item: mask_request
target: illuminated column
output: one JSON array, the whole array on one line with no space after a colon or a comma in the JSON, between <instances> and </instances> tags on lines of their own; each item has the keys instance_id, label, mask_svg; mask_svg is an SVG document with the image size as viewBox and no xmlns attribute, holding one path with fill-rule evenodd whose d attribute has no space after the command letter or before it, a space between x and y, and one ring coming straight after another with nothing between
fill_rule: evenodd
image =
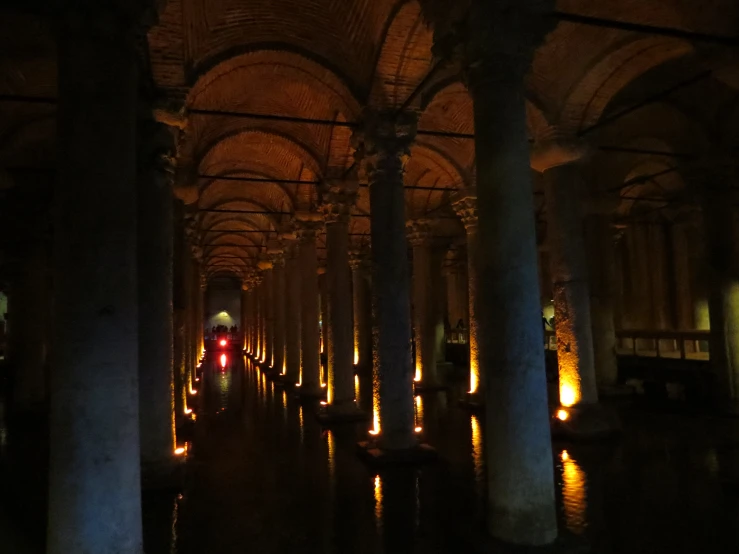
<instances>
[{"instance_id":1,"label":"illuminated column","mask_svg":"<svg viewBox=\"0 0 739 554\"><path fill-rule=\"evenodd\" d=\"M262 288L263 286L262 296L264 309L263 322L264 328L263 353L260 359L270 367L272 367L273 359L274 335L274 315L275 311L273 295L273 265L271 261L263 260L258 263L263 275Z\"/></svg>"},{"instance_id":2,"label":"illuminated column","mask_svg":"<svg viewBox=\"0 0 739 554\"><path fill-rule=\"evenodd\" d=\"M328 334L331 338L327 345L329 371L328 376L327 405L323 415L328 419L343 419L363 416L354 402L353 340L352 303L352 276L349 264L349 225L350 211L356 200L356 191L335 185L322 193L323 199L322 208L326 226L327 268L325 273L328 310L328 316L324 323L324 327L330 330Z\"/></svg>"},{"instance_id":3,"label":"illuminated column","mask_svg":"<svg viewBox=\"0 0 739 554\"><path fill-rule=\"evenodd\" d=\"M318 265L316 245L316 231L320 229L322 225L321 215L317 213L297 213L296 230L299 244L298 261L300 267L301 283L301 380L300 395L305 396L318 396L322 394L320 383L319 311L318 280Z\"/></svg>"},{"instance_id":4,"label":"illuminated column","mask_svg":"<svg viewBox=\"0 0 739 554\"><path fill-rule=\"evenodd\" d=\"M285 380L288 385L293 385L300 382L301 342L301 289L300 268L298 260L298 247L293 236L289 237L283 234L283 240L288 240L285 253L285 269L286 275L285 292L286 302L285 307L286 329L285 336L286 346L285 350L286 360L286 376Z\"/></svg>"},{"instance_id":5,"label":"illuminated column","mask_svg":"<svg viewBox=\"0 0 739 554\"><path fill-rule=\"evenodd\" d=\"M56 20L58 68L57 139L60 181L55 189L54 262L54 343L51 382L48 518L46 549L47 554L93 553L100 554L139 554L143 551L140 480L136 224L136 129L138 101L137 31L123 23L139 19L131 5L116 4L119 14L107 14L101 5L86 11L101 18L68 16L62 21Z\"/></svg>"},{"instance_id":6,"label":"illuminated column","mask_svg":"<svg viewBox=\"0 0 739 554\"><path fill-rule=\"evenodd\" d=\"M551 543L557 536L552 458L539 295L535 217L525 113L524 77L530 66L535 46L543 36L546 24L544 14L554 7L525 0L502 9L500 3L473 0L466 22L469 41L465 46L465 63L474 112L478 216L477 296L475 305L478 324L479 361L485 384L486 424L486 454L488 477L488 530L493 536L512 543L538 545Z\"/></svg>"},{"instance_id":7,"label":"illuminated column","mask_svg":"<svg viewBox=\"0 0 739 554\"><path fill-rule=\"evenodd\" d=\"M184 240L184 206L180 200L175 200L173 207L173 217L174 221L173 230L173 316L173 340L175 403L175 416L177 424L181 424L185 414L186 404L186 342L185 333L186 311L184 276L185 251Z\"/></svg>"},{"instance_id":8,"label":"illuminated column","mask_svg":"<svg viewBox=\"0 0 739 554\"><path fill-rule=\"evenodd\" d=\"M594 365L598 389L611 388L617 385L618 373L617 364L614 308L616 281L615 239L610 210L597 210L601 213L590 213L585 222L589 280L594 360Z\"/></svg>"},{"instance_id":9,"label":"illuminated column","mask_svg":"<svg viewBox=\"0 0 739 554\"><path fill-rule=\"evenodd\" d=\"M739 398L739 225L736 218L732 190L737 184L737 170L731 158L711 160L693 179L699 183L702 196L706 254L710 278L709 308L710 326L710 360L716 379L716 398L723 402L733 402Z\"/></svg>"},{"instance_id":10,"label":"illuminated column","mask_svg":"<svg viewBox=\"0 0 739 554\"><path fill-rule=\"evenodd\" d=\"M207 289L207 278L203 272L201 266L201 272L199 276L200 282L200 289L198 299L199 303L198 320L198 337L199 341L198 354L198 361L204 356L205 348L204 340L205 330L205 296Z\"/></svg>"},{"instance_id":11,"label":"illuminated column","mask_svg":"<svg viewBox=\"0 0 739 554\"><path fill-rule=\"evenodd\" d=\"M365 269L364 258L358 251L351 252L350 263L352 274L353 308L354 340L354 364L361 368L371 367L372 346L371 341L371 318L369 300L369 294L366 277L364 273Z\"/></svg>"},{"instance_id":12,"label":"illuminated column","mask_svg":"<svg viewBox=\"0 0 739 554\"><path fill-rule=\"evenodd\" d=\"M329 369L332 361L327 357L332 339L331 334L331 329L329 323L329 304L330 300L327 288L326 265L324 261L318 265L318 277L319 299L320 319L321 323L320 332L321 373L321 382L324 386L327 382ZM323 355L326 354L326 365L324 369L323 365Z\"/></svg>"},{"instance_id":13,"label":"illuminated column","mask_svg":"<svg viewBox=\"0 0 739 554\"><path fill-rule=\"evenodd\" d=\"M417 123L415 114L404 112L397 114L389 112L367 112L362 136L364 152L363 164L369 180L371 216L372 294L375 346L373 370L374 420L374 433L379 435L378 442L381 449L389 451L408 450L418 445L414 429L413 373L411 355L411 330L409 296L410 284L405 231L405 204L403 182L404 168L415 133Z\"/></svg>"},{"instance_id":14,"label":"illuminated column","mask_svg":"<svg viewBox=\"0 0 739 554\"><path fill-rule=\"evenodd\" d=\"M430 223L426 220L415 220L408 223L408 241L411 245L413 250L413 309L415 349L415 366L414 379L420 387L433 388L438 386L436 351L435 344L435 315L434 304L436 300L432 284L432 261Z\"/></svg>"},{"instance_id":15,"label":"illuminated column","mask_svg":"<svg viewBox=\"0 0 739 554\"><path fill-rule=\"evenodd\" d=\"M555 313L560 403L567 407L583 404L594 404L599 402L595 374L588 276L584 242L579 168L577 163L584 153L580 145L555 138L537 144L532 157L532 167L543 173L547 220L547 236Z\"/></svg>"},{"instance_id":16,"label":"illuminated column","mask_svg":"<svg viewBox=\"0 0 739 554\"><path fill-rule=\"evenodd\" d=\"M469 402L473 404L483 404L485 395L484 376L480 369L478 319L476 315L476 304L478 285L478 274L477 265L478 249L477 228L478 224L477 203L477 192L473 187L458 194L453 204L454 209L465 227L467 239L467 252L468 322L468 332L470 375Z\"/></svg>"},{"instance_id":17,"label":"illuminated column","mask_svg":"<svg viewBox=\"0 0 739 554\"><path fill-rule=\"evenodd\" d=\"M141 465L144 481L153 485L173 469L175 444L173 349L173 203L171 183L173 169L169 162L174 146L172 132L164 126L150 120L141 121L139 134L143 143L139 150L137 258L138 262L138 357ZM169 151L165 154L158 150L165 143Z\"/></svg>"},{"instance_id":18,"label":"illuminated column","mask_svg":"<svg viewBox=\"0 0 739 554\"><path fill-rule=\"evenodd\" d=\"M254 332L256 349L255 354L255 360L261 360L263 344L263 336L262 332L263 328L263 299L262 278L261 274L256 273L254 277L254 299L255 315Z\"/></svg>"},{"instance_id":19,"label":"illuminated column","mask_svg":"<svg viewBox=\"0 0 739 554\"><path fill-rule=\"evenodd\" d=\"M285 263L283 249L270 249L269 252L272 258L273 268L272 272L273 284L274 326L273 359L273 366L276 373L281 375L285 370L285 336L286 308L285 285Z\"/></svg>"},{"instance_id":20,"label":"illuminated column","mask_svg":"<svg viewBox=\"0 0 739 554\"><path fill-rule=\"evenodd\" d=\"M248 327L249 325L250 295L249 287L246 281L242 281L241 288L241 305L240 330L243 334L243 349L248 352L249 350L249 336Z\"/></svg>"}]
</instances>

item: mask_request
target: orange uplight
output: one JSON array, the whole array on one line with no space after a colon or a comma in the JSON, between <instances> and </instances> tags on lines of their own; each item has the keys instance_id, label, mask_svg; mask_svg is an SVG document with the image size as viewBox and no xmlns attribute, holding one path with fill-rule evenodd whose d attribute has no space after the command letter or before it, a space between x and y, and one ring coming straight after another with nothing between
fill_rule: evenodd
<instances>
[{"instance_id":1,"label":"orange uplight","mask_svg":"<svg viewBox=\"0 0 739 554\"><path fill-rule=\"evenodd\" d=\"M559 420L564 421L565 421L569 418L569 414L566 410L562 409L561 409L557 412L556 416Z\"/></svg>"},{"instance_id":2,"label":"orange uplight","mask_svg":"<svg viewBox=\"0 0 739 554\"><path fill-rule=\"evenodd\" d=\"M222 368L226 368L227 358L226 354L222 354L220 358L220 363Z\"/></svg>"},{"instance_id":3,"label":"orange uplight","mask_svg":"<svg viewBox=\"0 0 739 554\"><path fill-rule=\"evenodd\" d=\"M327 405L327 402L325 401L320 401L320 405L324 405L323 406Z\"/></svg>"},{"instance_id":4,"label":"orange uplight","mask_svg":"<svg viewBox=\"0 0 739 554\"><path fill-rule=\"evenodd\" d=\"M192 409L188 407L185 407L184 412L186 415L190 415L192 413Z\"/></svg>"},{"instance_id":5,"label":"orange uplight","mask_svg":"<svg viewBox=\"0 0 739 554\"><path fill-rule=\"evenodd\" d=\"M415 429L414 429L416 433L420 433L422 431L422 427L415 427Z\"/></svg>"},{"instance_id":6,"label":"orange uplight","mask_svg":"<svg viewBox=\"0 0 739 554\"><path fill-rule=\"evenodd\" d=\"M325 388L327 385L326 383L321 383L321 388Z\"/></svg>"},{"instance_id":7,"label":"orange uplight","mask_svg":"<svg viewBox=\"0 0 739 554\"><path fill-rule=\"evenodd\" d=\"M179 447L175 449L174 453L179 456L185 454L186 450L187 449L183 447Z\"/></svg>"},{"instance_id":8,"label":"orange uplight","mask_svg":"<svg viewBox=\"0 0 739 554\"><path fill-rule=\"evenodd\" d=\"M223 340L220 340L219 344L222 346L226 346L227 345L227 341L225 339L221 339Z\"/></svg>"}]
</instances>

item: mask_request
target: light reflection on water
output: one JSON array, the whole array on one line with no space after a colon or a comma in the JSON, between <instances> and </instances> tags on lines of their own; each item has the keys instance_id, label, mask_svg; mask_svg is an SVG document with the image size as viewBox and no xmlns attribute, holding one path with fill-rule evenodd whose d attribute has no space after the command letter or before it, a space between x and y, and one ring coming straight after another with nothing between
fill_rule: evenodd
<instances>
[{"instance_id":1,"label":"light reflection on water","mask_svg":"<svg viewBox=\"0 0 739 554\"><path fill-rule=\"evenodd\" d=\"M586 515L587 507L587 481L585 473L577 462L567 450L562 450L560 457L562 464L562 492L563 508L566 527L573 533L578 534L582 534L585 530L587 526L587 519Z\"/></svg>"},{"instance_id":2,"label":"light reflection on water","mask_svg":"<svg viewBox=\"0 0 739 554\"><path fill-rule=\"evenodd\" d=\"M382 529L383 503L383 485L381 475L376 475L374 479L374 498L375 504L374 508L375 524L378 533L380 533Z\"/></svg>"},{"instance_id":3,"label":"light reflection on water","mask_svg":"<svg viewBox=\"0 0 739 554\"><path fill-rule=\"evenodd\" d=\"M472 449L475 482L478 493L482 494L485 482L483 444L483 436L479 419L477 415L471 414L471 427Z\"/></svg>"}]
</instances>

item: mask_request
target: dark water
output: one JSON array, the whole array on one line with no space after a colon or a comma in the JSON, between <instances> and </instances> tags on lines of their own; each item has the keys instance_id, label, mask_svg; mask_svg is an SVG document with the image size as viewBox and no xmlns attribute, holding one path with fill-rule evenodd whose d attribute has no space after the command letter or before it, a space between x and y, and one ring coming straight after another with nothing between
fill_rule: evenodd
<instances>
[{"instance_id":1,"label":"dark water","mask_svg":"<svg viewBox=\"0 0 739 554\"><path fill-rule=\"evenodd\" d=\"M193 448L189 453L187 487L181 496L146 512L147 553L211 553L397 553L498 552L506 550L485 537L485 508L484 419L457 407L458 391L425 395L416 399L417 425L423 428L422 437L439 450L440 462L418 469L400 469L377 474L356 457L355 442L366 437L367 426L350 426L328 432L315 419L316 404L302 404L239 357L229 357L224 368L218 359L207 365ZM739 483L739 421L730 419L714 419L658 414L625 406L621 411L626 431L620 442L596 446L555 444L555 473L561 536L559 551L626 553L739 552L739 490L733 484ZM364 377L356 385L360 406L371 410L371 383Z\"/></svg>"},{"instance_id":2,"label":"dark water","mask_svg":"<svg viewBox=\"0 0 739 554\"><path fill-rule=\"evenodd\" d=\"M186 486L180 494L147 493L143 495L146 554L338 553L379 554L504 552L508 550L486 538L485 507L484 419L457 407L461 389L416 398L416 415L423 439L439 450L439 462L419 469L398 469L377 475L356 456L355 444L366 437L368 425L350 426L332 431L323 430L314 417L318 404L303 404L274 384L242 358L228 355L223 365L219 356L204 364L195 434L188 456ZM636 554L656 553L739 552L739 420L668 414L625 405L619 407L625 431L621 441L598 446L555 444L554 455L560 535L557 551ZM0 507L0 554L38 553L43 551L45 486L43 467L14 464L6 452L8 444L39 444L32 434L10 434L0 406L0 482L13 482L14 488L4 487ZM355 386L360 406L371 412L371 382L363 376Z\"/></svg>"}]
</instances>

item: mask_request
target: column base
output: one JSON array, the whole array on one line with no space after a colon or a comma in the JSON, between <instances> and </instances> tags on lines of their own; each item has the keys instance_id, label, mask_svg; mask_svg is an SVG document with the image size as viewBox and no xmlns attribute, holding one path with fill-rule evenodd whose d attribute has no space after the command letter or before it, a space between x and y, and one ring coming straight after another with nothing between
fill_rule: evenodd
<instances>
[{"instance_id":1,"label":"column base","mask_svg":"<svg viewBox=\"0 0 739 554\"><path fill-rule=\"evenodd\" d=\"M434 462L438 459L438 454L436 450L427 444L418 444L411 448L399 450L383 450L373 441L364 441L357 444L359 458L372 467L387 467L409 465L420 465Z\"/></svg>"},{"instance_id":2,"label":"column base","mask_svg":"<svg viewBox=\"0 0 739 554\"><path fill-rule=\"evenodd\" d=\"M553 438L574 441L593 441L602 440L614 437L620 434L621 430L620 422L616 414L610 409L600 404L561 407L556 409L551 418L551 433Z\"/></svg>"},{"instance_id":3,"label":"column base","mask_svg":"<svg viewBox=\"0 0 739 554\"><path fill-rule=\"evenodd\" d=\"M142 462L141 467L141 485L143 490L150 491L177 491L182 490L184 483L185 457L174 457L169 460L161 462Z\"/></svg>"},{"instance_id":4,"label":"column base","mask_svg":"<svg viewBox=\"0 0 739 554\"><path fill-rule=\"evenodd\" d=\"M351 405L348 404L340 406L332 405L323 405L317 414L317 418L322 425L329 426L337 424L363 422L369 420L369 414L362 411L356 406L356 403L352 402Z\"/></svg>"},{"instance_id":5,"label":"column base","mask_svg":"<svg viewBox=\"0 0 739 554\"><path fill-rule=\"evenodd\" d=\"M474 393L466 392L463 398L459 402L459 406L474 411L483 409L485 405L484 399L484 395L478 391Z\"/></svg>"}]
</instances>

